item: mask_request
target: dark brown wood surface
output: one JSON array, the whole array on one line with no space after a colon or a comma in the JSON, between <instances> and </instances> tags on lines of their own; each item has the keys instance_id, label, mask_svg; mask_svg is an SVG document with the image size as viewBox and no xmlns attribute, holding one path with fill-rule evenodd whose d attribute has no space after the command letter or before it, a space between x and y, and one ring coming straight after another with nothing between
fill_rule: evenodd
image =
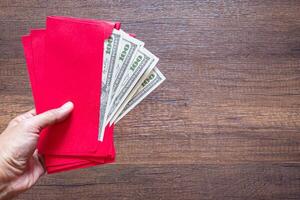
<instances>
[{"instance_id":1,"label":"dark brown wood surface","mask_svg":"<svg viewBox=\"0 0 300 200\"><path fill-rule=\"evenodd\" d=\"M21 195L18 199L198 199L300 199L300 0L227 0L202 1L190 0L180 1L166 0L100 1L90 0L84 1L0 0L0 130L4 129L7 123L12 117L33 107L33 102L20 40L20 36L28 32L31 27L43 27L46 15L68 15L80 17L120 20L125 30L134 33L145 42L147 47L160 58L159 67L168 80L154 92L118 124L115 130L115 142L118 153L116 163L43 177L34 188Z\"/></svg>"}]
</instances>

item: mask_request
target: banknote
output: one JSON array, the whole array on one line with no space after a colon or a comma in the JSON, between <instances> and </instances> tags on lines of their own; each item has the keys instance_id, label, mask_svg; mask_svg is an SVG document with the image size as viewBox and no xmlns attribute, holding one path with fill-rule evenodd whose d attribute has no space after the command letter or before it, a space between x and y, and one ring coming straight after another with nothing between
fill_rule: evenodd
<instances>
[{"instance_id":1,"label":"banknote","mask_svg":"<svg viewBox=\"0 0 300 200\"><path fill-rule=\"evenodd\" d=\"M149 73L144 75L131 93L126 99L118 111L115 115L116 117L113 118L112 122L115 124L121 119L129 112L133 109L154 90L166 79L164 75L161 73L157 67L156 67Z\"/></svg>"},{"instance_id":2,"label":"banknote","mask_svg":"<svg viewBox=\"0 0 300 200\"><path fill-rule=\"evenodd\" d=\"M157 63L159 59L149 51L143 47L140 47L131 63L128 66L123 74L125 75L121 83L116 91L115 95L112 99L111 103L109 107L109 111L107 117L107 123L111 120L114 115L118 110L121 105L136 84L147 69L151 71L155 66Z\"/></svg>"},{"instance_id":3,"label":"banknote","mask_svg":"<svg viewBox=\"0 0 300 200\"><path fill-rule=\"evenodd\" d=\"M105 114L107 106L112 80L113 72L115 68L116 67L114 67L118 50L118 47L120 43L121 38L121 34L119 30L114 29L112 34L109 39L104 42L103 62L102 75L101 96L101 101L100 114L98 140L101 141L103 140L105 127Z\"/></svg>"},{"instance_id":4,"label":"banknote","mask_svg":"<svg viewBox=\"0 0 300 200\"><path fill-rule=\"evenodd\" d=\"M114 68L113 78L109 95L108 102L108 106L106 112L106 118L107 120L108 111L110 110L110 106L113 98L114 98L116 91L122 79L124 73L128 66L132 61L137 51L140 47L144 46L144 42L141 41L132 37L128 34L121 30L119 31L122 35L118 49L117 58Z\"/></svg>"}]
</instances>

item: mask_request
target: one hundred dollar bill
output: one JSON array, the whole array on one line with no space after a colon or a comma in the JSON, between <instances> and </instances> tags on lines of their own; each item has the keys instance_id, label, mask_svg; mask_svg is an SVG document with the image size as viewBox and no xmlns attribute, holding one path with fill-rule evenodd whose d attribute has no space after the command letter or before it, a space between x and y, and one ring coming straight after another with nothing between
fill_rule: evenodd
<instances>
[{"instance_id":1,"label":"one hundred dollar bill","mask_svg":"<svg viewBox=\"0 0 300 200\"><path fill-rule=\"evenodd\" d=\"M152 71L141 78L141 82L138 83L135 90L132 91L131 95L129 95L122 105L117 113L112 121L115 124L121 119L129 112L133 109L144 99L154 90L166 79L164 75L161 73L157 67L155 67Z\"/></svg>"},{"instance_id":2,"label":"one hundred dollar bill","mask_svg":"<svg viewBox=\"0 0 300 200\"><path fill-rule=\"evenodd\" d=\"M98 140L101 141L103 140L105 128L105 115L108 102L109 95L111 86L114 67L118 50L118 47L120 43L121 38L121 34L119 30L114 29L112 34L109 39L104 42L103 62L102 77L101 96L100 119Z\"/></svg>"},{"instance_id":3,"label":"one hundred dollar bill","mask_svg":"<svg viewBox=\"0 0 300 200\"><path fill-rule=\"evenodd\" d=\"M136 84L148 68L149 72L150 71L154 68L157 63L159 59L149 51L143 47L140 47L137 52L134 58L124 73L126 76L123 77L123 80L121 85L119 85L119 89L116 93L111 102L111 103L107 117L107 122L109 122L117 111Z\"/></svg>"},{"instance_id":4,"label":"one hundred dollar bill","mask_svg":"<svg viewBox=\"0 0 300 200\"><path fill-rule=\"evenodd\" d=\"M154 65L153 67L149 67L144 73L141 77L140 79L131 91L122 104L119 108L118 111L115 112L114 115L110 121L110 124L113 124L114 120L118 117L120 112L124 109L124 107L133 96L142 84L146 78L150 75L155 67Z\"/></svg>"},{"instance_id":5,"label":"one hundred dollar bill","mask_svg":"<svg viewBox=\"0 0 300 200\"><path fill-rule=\"evenodd\" d=\"M108 111L109 109L110 111L110 107L112 100L114 97L125 72L129 65L132 61L137 51L140 47L144 46L144 42L141 41L132 37L128 34L121 30L119 31L122 35L119 46L117 55L117 59L115 63L114 71L113 76L113 80L111 85L111 89L109 94L108 103L108 108L106 112L106 116L105 119L107 119Z\"/></svg>"}]
</instances>

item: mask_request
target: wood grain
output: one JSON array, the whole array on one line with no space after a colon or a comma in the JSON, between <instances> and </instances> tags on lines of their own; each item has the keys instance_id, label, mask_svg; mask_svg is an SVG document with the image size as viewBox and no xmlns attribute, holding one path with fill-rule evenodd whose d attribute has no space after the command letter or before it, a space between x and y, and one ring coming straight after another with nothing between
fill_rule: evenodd
<instances>
[{"instance_id":1,"label":"wood grain","mask_svg":"<svg viewBox=\"0 0 300 200\"><path fill-rule=\"evenodd\" d=\"M0 5L0 130L4 129L7 123L12 117L33 107L33 102L20 40L20 36L27 33L31 27L43 27L46 15L68 15L79 17L120 20L124 29L129 32L136 33L138 38L144 40L147 47L160 58L159 67L168 80L122 120L117 126L115 132L115 142L118 154L116 164L103 166L43 177L33 189L20 196L19 199L148 199L300 199L300 11L300 1L294 0L230 0L198 1L194 0L138 1L96 1L92 0L82 1L57 1L35 0L19 1L1 0Z\"/></svg>"}]
</instances>

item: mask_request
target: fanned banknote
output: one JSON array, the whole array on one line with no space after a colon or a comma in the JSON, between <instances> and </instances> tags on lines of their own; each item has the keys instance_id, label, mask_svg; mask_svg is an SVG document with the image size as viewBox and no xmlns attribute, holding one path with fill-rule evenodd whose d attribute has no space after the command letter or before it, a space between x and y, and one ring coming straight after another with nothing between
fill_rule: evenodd
<instances>
[{"instance_id":1,"label":"fanned banknote","mask_svg":"<svg viewBox=\"0 0 300 200\"><path fill-rule=\"evenodd\" d=\"M160 72L158 68L155 67L150 73L147 73L143 76L139 82L128 96L122 105L116 113L111 122L115 124L121 119L146 97L154 90L165 80L165 76Z\"/></svg>"},{"instance_id":2,"label":"fanned banknote","mask_svg":"<svg viewBox=\"0 0 300 200\"><path fill-rule=\"evenodd\" d=\"M106 126L117 122L122 118L165 80L164 75L160 72L156 66L159 60L157 57L144 47L144 42L141 41L131 36L122 30L114 30L110 38L104 42L103 62L101 94L101 106L99 118L99 131L98 140L102 141L104 136L104 131Z\"/></svg>"},{"instance_id":3,"label":"fanned banknote","mask_svg":"<svg viewBox=\"0 0 300 200\"><path fill-rule=\"evenodd\" d=\"M131 63L127 67L124 73L122 80L117 89L109 107L109 111L107 117L108 123L112 118L115 113L116 113L123 102L129 94L135 85L147 69L153 69L157 63L158 62L158 58L146 49L144 47L140 47Z\"/></svg>"},{"instance_id":4,"label":"fanned banknote","mask_svg":"<svg viewBox=\"0 0 300 200\"><path fill-rule=\"evenodd\" d=\"M108 102L109 94L111 87L112 80L115 63L118 51L118 47L120 43L121 39L121 31L114 29L112 34L109 39L105 41L104 45L103 62L102 76L101 97L100 118L99 131L99 135L98 140L102 141L104 136L105 124L105 115Z\"/></svg>"}]
</instances>

